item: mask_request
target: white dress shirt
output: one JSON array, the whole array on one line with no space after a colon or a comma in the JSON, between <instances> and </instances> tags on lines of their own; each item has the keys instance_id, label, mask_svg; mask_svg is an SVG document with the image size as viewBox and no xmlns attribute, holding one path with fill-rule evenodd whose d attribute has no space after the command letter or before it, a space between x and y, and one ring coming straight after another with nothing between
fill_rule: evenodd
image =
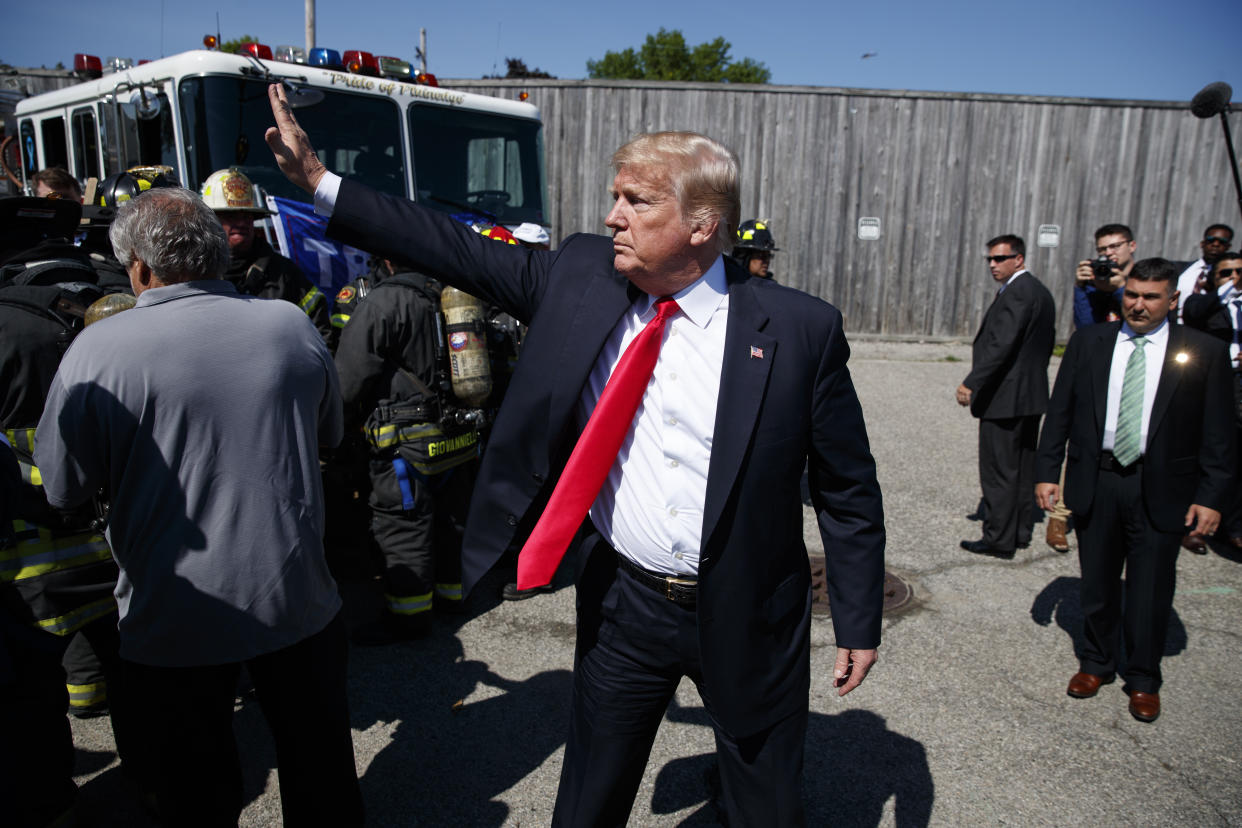
<instances>
[{"instance_id":1,"label":"white dress shirt","mask_svg":"<svg viewBox=\"0 0 1242 828\"><path fill-rule=\"evenodd\" d=\"M729 303L723 259L719 257L703 277L673 297L681 310L670 318L652 378L625 441L589 514L604 539L638 566L656 572L695 575L698 569L707 481L716 416ZM585 425L622 353L655 313L655 297L643 295L634 303L609 335L578 401L579 425Z\"/></svg>"},{"instance_id":2,"label":"white dress shirt","mask_svg":"<svg viewBox=\"0 0 1242 828\"><path fill-rule=\"evenodd\" d=\"M1139 335L1124 321L1116 339L1110 368L1104 433L1102 450L1113 451L1126 365L1135 347L1132 340ZM1144 348L1146 374L1144 387L1140 450L1145 453L1150 419L1166 353L1169 335L1169 323L1167 319L1154 330L1144 335L1148 341Z\"/></svg>"},{"instance_id":3,"label":"white dress shirt","mask_svg":"<svg viewBox=\"0 0 1242 828\"><path fill-rule=\"evenodd\" d=\"M1027 270L1021 269L1008 278L1003 285L1000 286L997 291L997 297L1020 276L1028 272Z\"/></svg>"}]
</instances>

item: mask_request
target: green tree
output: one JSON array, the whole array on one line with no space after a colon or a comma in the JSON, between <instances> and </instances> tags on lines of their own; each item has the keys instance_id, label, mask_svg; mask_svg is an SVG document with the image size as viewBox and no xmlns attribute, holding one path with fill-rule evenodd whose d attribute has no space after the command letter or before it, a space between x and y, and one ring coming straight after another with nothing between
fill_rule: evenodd
<instances>
[{"instance_id":1,"label":"green tree","mask_svg":"<svg viewBox=\"0 0 1242 828\"><path fill-rule=\"evenodd\" d=\"M521 58L506 58L505 59L507 67L507 73L502 76L483 75L484 79L498 78L503 79L525 79L529 78L540 79L556 79L554 76L538 68L530 69Z\"/></svg>"},{"instance_id":2,"label":"green tree","mask_svg":"<svg viewBox=\"0 0 1242 828\"><path fill-rule=\"evenodd\" d=\"M689 48L681 31L661 28L656 34L648 36L637 52L632 47L619 52L608 51L601 60L587 60L588 77L593 78L632 79L743 83L768 83L771 73L764 64L747 57L734 62L729 55L731 45L722 37Z\"/></svg>"},{"instance_id":3,"label":"green tree","mask_svg":"<svg viewBox=\"0 0 1242 828\"><path fill-rule=\"evenodd\" d=\"M225 53L235 54L239 52L243 44L260 42L257 37L250 35L242 35L240 38L222 42L218 50Z\"/></svg>"}]
</instances>

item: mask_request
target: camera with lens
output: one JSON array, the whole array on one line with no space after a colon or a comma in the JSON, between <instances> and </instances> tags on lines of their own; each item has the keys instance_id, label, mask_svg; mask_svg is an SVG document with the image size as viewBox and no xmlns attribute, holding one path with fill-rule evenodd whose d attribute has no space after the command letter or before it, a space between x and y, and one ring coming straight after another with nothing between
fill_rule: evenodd
<instances>
[{"instance_id":1,"label":"camera with lens","mask_svg":"<svg viewBox=\"0 0 1242 828\"><path fill-rule=\"evenodd\" d=\"M1115 265L1107 256L1100 256L1090 262L1091 267L1094 279L1103 281L1110 279L1114 271Z\"/></svg>"}]
</instances>

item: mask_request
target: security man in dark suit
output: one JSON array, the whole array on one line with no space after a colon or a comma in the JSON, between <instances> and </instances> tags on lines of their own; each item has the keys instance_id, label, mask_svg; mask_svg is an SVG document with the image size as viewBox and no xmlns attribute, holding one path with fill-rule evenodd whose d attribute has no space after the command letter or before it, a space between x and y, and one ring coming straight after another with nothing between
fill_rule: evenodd
<instances>
[{"instance_id":1,"label":"security man in dark suit","mask_svg":"<svg viewBox=\"0 0 1242 828\"><path fill-rule=\"evenodd\" d=\"M1176 265L1157 257L1138 262L1126 282L1122 300L1123 321L1082 328L1071 337L1059 369L1039 446L1037 498L1046 510L1062 496L1057 484L1062 458L1067 458L1064 499L1074 516L1079 549L1085 644L1079 654L1080 668L1066 688L1071 697L1089 698L1121 671L1130 696L1129 709L1134 718L1150 723L1160 714L1161 661L1175 587L1176 561L1183 532L1211 537L1230 494L1234 435L1231 418L1232 389L1227 346L1208 335L1170 322L1169 314L1177 308ZM1124 639L1126 660L1119 662Z\"/></svg>"},{"instance_id":2,"label":"security man in dark suit","mask_svg":"<svg viewBox=\"0 0 1242 828\"><path fill-rule=\"evenodd\" d=\"M731 824L802 825L801 778L810 678L810 574L802 533L800 480L809 460L809 485L828 559L829 589L838 648L832 676L841 695L857 686L875 661L881 621L884 535L881 498L859 403L846 365L849 351L838 310L805 294L750 275L721 257L733 239L740 212L737 159L716 141L689 132L641 135L614 154L613 206L606 219L613 238L576 233L551 252L492 243L442 214L328 174L295 121L280 85L271 86L277 125L266 136L284 172L332 215L328 234L420 268L495 304L531 326L480 470L464 542L463 583L467 589L514 544L520 547L518 585L522 588L527 536L558 510L543 507L560 493L568 459L587 439L613 379L638 390L637 412L610 422L629 430L621 451L596 455L611 465L590 512L590 532L578 555L578 643L569 735L553 825L625 824L664 710L684 675L696 682L716 734L723 803ZM641 340L659 349L647 379L629 383L629 346ZM658 320L663 334L642 337Z\"/></svg>"},{"instance_id":3,"label":"security man in dark suit","mask_svg":"<svg viewBox=\"0 0 1242 828\"><path fill-rule=\"evenodd\" d=\"M1032 491L1039 420L1046 408L1048 396L1047 369L1055 338L1055 303L1048 289L1025 268L1025 244L1019 236L1003 235L988 241L986 261L999 288L973 342L971 372L956 390L957 401L980 420L978 459L983 500L984 528L980 541L963 540L961 546L969 552L1012 559L1016 548L1030 543L1033 521Z\"/></svg>"}]
</instances>

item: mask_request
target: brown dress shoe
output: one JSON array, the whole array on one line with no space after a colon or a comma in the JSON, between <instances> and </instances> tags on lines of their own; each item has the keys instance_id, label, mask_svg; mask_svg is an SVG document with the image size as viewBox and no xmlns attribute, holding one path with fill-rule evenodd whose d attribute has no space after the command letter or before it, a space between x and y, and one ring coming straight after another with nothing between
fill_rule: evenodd
<instances>
[{"instance_id":1,"label":"brown dress shoe","mask_svg":"<svg viewBox=\"0 0 1242 828\"><path fill-rule=\"evenodd\" d=\"M1090 698L1096 695L1101 685L1110 683L1114 680L1112 676L1105 677L1080 671L1074 674L1069 683L1067 690L1068 695L1075 698Z\"/></svg>"},{"instance_id":2,"label":"brown dress shoe","mask_svg":"<svg viewBox=\"0 0 1242 828\"><path fill-rule=\"evenodd\" d=\"M1184 536L1181 542L1181 546L1187 550L1197 554L1206 554L1207 548L1206 540L1201 536L1189 534Z\"/></svg>"},{"instance_id":3,"label":"brown dress shoe","mask_svg":"<svg viewBox=\"0 0 1242 828\"><path fill-rule=\"evenodd\" d=\"M1158 693L1150 693L1130 690L1129 711L1135 719L1145 722L1152 722L1160 715L1160 702Z\"/></svg>"},{"instance_id":4,"label":"brown dress shoe","mask_svg":"<svg viewBox=\"0 0 1242 828\"><path fill-rule=\"evenodd\" d=\"M1046 532L1046 541L1047 545L1056 551L1064 553L1069 551L1069 546L1067 540L1067 525L1065 520L1057 518L1050 518L1047 525Z\"/></svg>"}]
</instances>

